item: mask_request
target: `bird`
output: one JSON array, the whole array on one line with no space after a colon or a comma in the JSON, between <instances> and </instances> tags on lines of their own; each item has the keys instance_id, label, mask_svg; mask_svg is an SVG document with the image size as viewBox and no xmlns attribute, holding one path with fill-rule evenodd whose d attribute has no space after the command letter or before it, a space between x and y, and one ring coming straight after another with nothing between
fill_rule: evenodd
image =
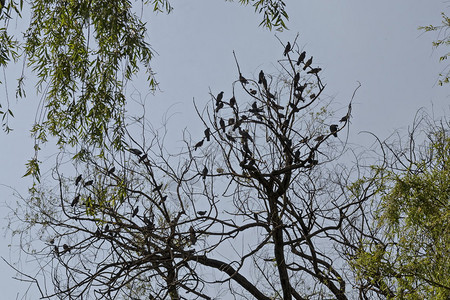
<instances>
[{"instance_id":1,"label":"bird","mask_svg":"<svg viewBox=\"0 0 450 300\"><path fill-rule=\"evenodd\" d=\"M82 177L81 173L80 175L78 175L75 181L75 185L78 186L78 185L82 178Z\"/></svg>"},{"instance_id":2,"label":"bird","mask_svg":"<svg viewBox=\"0 0 450 300\"><path fill-rule=\"evenodd\" d=\"M159 184L161 185L156 185L154 189L151 191L155 192L160 191L163 185L163 183Z\"/></svg>"},{"instance_id":3,"label":"bird","mask_svg":"<svg viewBox=\"0 0 450 300\"><path fill-rule=\"evenodd\" d=\"M73 200L71 203L72 208L73 207L78 204L80 196L79 193Z\"/></svg>"},{"instance_id":4,"label":"bird","mask_svg":"<svg viewBox=\"0 0 450 300\"><path fill-rule=\"evenodd\" d=\"M70 254L70 248L67 244L63 244L64 253L65 252L69 252Z\"/></svg>"},{"instance_id":5,"label":"bird","mask_svg":"<svg viewBox=\"0 0 450 300\"><path fill-rule=\"evenodd\" d=\"M194 230L193 226L190 226L189 230L190 238L191 245L195 245L196 241L196 237L195 228Z\"/></svg>"},{"instance_id":6,"label":"bird","mask_svg":"<svg viewBox=\"0 0 450 300\"><path fill-rule=\"evenodd\" d=\"M205 136L207 141L209 142L210 140L210 128L206 128L204 131Z\"/></svg>"},{"instance_id":7,"label":"bird","mask_svg":"<svg viewBox=\"0 0 450 300\"><path fill-rule=\"evenodd\" d=\"M108 176L109 175L110 175L114 173L115 171L115 167L113 167L111 168L107 171Z\"/></svg>"},{"instance_id":8,"label":"bird","mask_svg":"<svg viewBox=\"0 0 450 300\"><path fill-rule=\"evenodd\" d=\"M206 215L207 211L197 211L197 214L201 216L202 216Z\"/></svg>"},{"instance_id":9,"label":"bird","mask_svg":"<svg viewBox=\"0 0 450 300\"><path fill-rule=\"evenodd\" d=\"M306 52L304 50L300 55L297 61L297 65L301 65L299 64L302 63L304 60L306 56Z\"/></svg>"},{"instance_id":10,"label":"bird","mask_svg":"<svg viewBox=\"0 0 450 300\"><path fill-rule=\"evenodd\" d=\"M339 122L346 122L348 120L348 116L347 115L343 117L342 117Z\"/></svg>"},{"instance_id":11,"label":"bird","mask_svg":"<svg viewBox=\"0 0 450 300\"><path fill-rule=\"evenodd\" d=\"M203 179L204 180L205 180L208 173L208 169L205 165L204 167L201 174Z\"/></svg>"},{"instance_id":12,"label":"bird","mask_svg":"<svg viewBox=\"0 0 450 300\"><path fill-rule=\"evenodd\" d=\"M259 73L259 77L258 84L262 84L265 78L265 76L263 71L262 69Z\"/></svg>"},{"instance_id":13,"label":"bird","mask_svg":"<svg viewBox=\"0 0 450 300\"><path fill-rule=\"evenodd\" d=\"M330 126L330 132L334 135L332 136L337 137L338 124L337 126L337 124L333 124L331 125Z\"/></svg>"},{"instance_id":14,"label":"bird","mask_svg":"<svg viewBox=\"0 0 450 300\"><path fill-rule=\"evenodd\" d=\"M294 77L293 81L293 85L295 89L296 88L298 84L300 78L300 74L297 72Z\"/></svg>"},{"instance_id":15,"label":"bird","mask_svg":"<svg viewBox=\"0 0 450 300\"><path fill-rule=\"evenodd\" d=\"M283 55L286 56L289 52L291 49L291 45L289 41L285 47Z\"/></svg>"},{"instance_id":16,"label":"bird","mask_svg":"<svg viewBox=\"0 0 450 300\"><path fill-rule=\"evenodd\" d=\"M203 145L204 139L200 140L202 141L197 142L194 146L194 150L198 150L196 149L200 147Z\"/></svg>"},{"instance_id":17,"label":"bird","mask_svg":"<svg viewBox=\"0 0 450 300\"><path fill-rule=\"evenodd\" d=\"M54 252L55 252L58 257L59 255L59 251L58 246L55 245L54 248Z\"/></svg>"},{"instance_id":18,"label":"bird","mask_svg":"<svg viewBox=\"0 0 450 300\"><path fill-rule=\"evenodd\" d=\"M224 103L221 101L216 103L216 107L215 111L216 113L220 111L219 110L223 108L224 107Z\"/></svg>"},{"instance_id":19,"label":"bird","mask_svg":"<svg viewBox=\"0 0 450 300\"><path fill-rule=\"evenodd\" d=\"M132 214L132 218L133 218L138 214L139 210L139 206L138 206L133 210Z\"/></svg>"},{"instance_id":20,"label":"bird","mask_svg":"<svg viewBox=\"0 0 450 300\"><path fill-rule=\"evenodd\" d=\"M138 161L140 163L146 160L148 156L149 155L145 154L141 156Z\"/></svg>"},{"instance_id":21,"label":"bird","mask_svg":"<svg viewBox=\"0 0 450 300\"><path fill-rule=\"evenodd\" d=\"M235 123L235 119L233 118L229 118L228 121L228 126L231 126Z\"/></svg>"},{"instance_id":22,"label":"bird","mask_svg":"<svg viewBox=\"0 0 450 300\"><path fill-rule=\"evenodd\" d=\"M86 181L84 184L84 188L85 187L89 186L93 184L93 180L88 180L90 181Z\"/></svg>"},{"instance_id":23,"label":"bird","mask_svg":"<svg viewBox=\"0 0 450 300\"><path fill-rule=\"evenodd\" d=\"M248 80L244 77L243 76L240 72L239 77L239 81L243 84L247 84L248 82Z\"/></svg>"},{"instance_id":24,"label":"bird","mask_svg":"<svg viewBox=\"0 0 450 300\"><path fill-rule=\"evenodd\" d=\"M300 162L300 151L298 148L294 154L294 163L296 163L296 164Z\"/></svg>"},{"instance_id":25,"label":"bird","mask_svg":"<svg viewBox=\"0 0 450 300\"><path fill-rule=\"evenodd\" d=\"M109 232L109 224L106 224L105 229L104 227L104 232Z\"/></svg>"},{"instance_id":26,"label":"bird","mask_svg":"<svg viewBox=\"0 0 450 300\"><path fill-rule=\"evenodd\" d=\"M142 151L138 149L134 149L132 148L128 150L130 151L130 152L138 156L140 156L142 153Z\"/></svg>"},{"instance_id":27,"label":"bird","mask_svg":"<svg viewBox=\"0 0 450 300\"><path fill-rule=\"evenodd\" d=\"M166 201L168 196L166 195L165 195L161 197L161 201L160 202L161 204Z\"/></svg>"},{"instance_id":28,"label":"bird","mask_svg":"<svg viewBox=\"0 0 450 300\"><path fill-rule=\"evenodd\" d=\"M307 70L305 69L310 66L312 64L313 56L311 56L311 57L305 64L303 68L303 70Z\"/></svg>"},{"instance_id":29,"label":"bird","mask_svg":"<svg viewBox=\"0 0 450 300\"><path fill-rule=\"evenodd\" d=\"M226 127L225 122L223 119L224 118L220 118L219 124L221 128L223 131L224 132L226 131Z\"/></svg>"},{"instance_id":30,"label":"bird","mask_svg":"<svg viewBox=\"0 0 450 300\"><path fill-rule=\"evenodd\" d=\"M234 107L235 103L236 105L236 100L234 96L231 98L230 97L229 104L231 107Z\"/></svg>"},{"instance_id":31,"label":"bird","mask_svg":"<svg viewBox=\"0 0 450 300\"><path fill-rule=\"evenodd\" d=\"M321 68L314 68L310 70L306 73L309 74L316 74L322 70Z\"/></svg>"},{"instance_id":32,"label":"bird","mask_svg":"<svg viewBox=\"0 0 450 300\"><path fill-rule=\"evenodd\" d=\"M249 90L252 95L256 95L257 93L257 91L252 89L249 89Z\"/></svg>"},{"instance_id":33,"label":"bird","mask_svg":"<svg viewBox=\"0 0 450 300\"><path fill-rule=\"evenodd\" d=\"M223 97L224 93L222 90L217 96L216 99L216 103L217 103L221 102Z\"/></svg>"},{"instance_id":34,"label":"bird","mask_svg":"<svg viewBox=\"0 0 450 300\"><path fill-rule=\"evenodd\" d=\"M236 143L236 139L232 136L230 134L226 134L226 137L229 141L234 143L235 141Z\"/></svg>"}]
</instances>

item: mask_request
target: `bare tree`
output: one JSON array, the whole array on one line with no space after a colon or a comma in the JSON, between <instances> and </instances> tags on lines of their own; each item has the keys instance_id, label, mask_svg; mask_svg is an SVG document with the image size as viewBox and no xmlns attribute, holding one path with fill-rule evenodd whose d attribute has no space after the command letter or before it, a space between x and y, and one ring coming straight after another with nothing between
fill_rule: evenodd
<instances>
[{"instance_id":1,"label":"bare tree","mask_svg":"<svg viewBox=\"0 0 450 300\"><path fill-rule=\"evenodd\" d=\"M278 62L279 72L276 76L260 72L256 80L244 76L236 59L238 75L230 90L211 94L212 102L203 110L196 109L206 128L194 138L184 131L185 149L175 155L165 149L165 130L155 130L144 118L137 119L143 133L137 138L129 132L128 150L97 153L93 150L84 149L76 154L82 173L66 178L61 171L65 169L63 153L58 159L53 174L58 186L51 191L37 185L17 214L27 227L20 230L25 251L39 259L44 279L51 278L51 284L41 281L42 298L85 299L143 299L210 299L223 297L241 299L351 299L359 289L345 262L361 235L370 234L364 227L367 220L364 203L368 198L349 197L342 183L352 175L342 172L334 162L346 151L345 131L351 116L351 100L345 113L337 118L327 108L330 100L322 95L325 87L320 78L321 69L314 64L313 58L300 51L295 41L284 46L283 57ZM45 245L36 251L35 238L45 241Z\"/></svg>"}]
</instances>

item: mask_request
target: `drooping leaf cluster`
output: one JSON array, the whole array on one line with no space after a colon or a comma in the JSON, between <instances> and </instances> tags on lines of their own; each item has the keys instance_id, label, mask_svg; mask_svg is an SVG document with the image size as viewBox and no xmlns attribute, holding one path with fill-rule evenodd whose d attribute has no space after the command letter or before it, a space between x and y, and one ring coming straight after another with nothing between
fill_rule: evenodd
<instances>
[{"instance_id":1,"label":"drooping leaf cluster","mask_svg":"<svg viewBox=\"0 0 450 300\"><path fill-rule=\"evenodd\" d=\"M379 232L378 238L366 239L362 242L360 251L353 262L359 278L364 281L375 283L391 299L448 299L450 295L450 281L448 275L450 268L450 146L449 124L444 122L427 129L427 142L416 148L417 126L409 136L409 147L398 148L385 144L386 153L392 154L391 163L376 167L376 177L369 179L377 181L377 193L380 198L375 221Z\"/></svg>"}]
</instances>

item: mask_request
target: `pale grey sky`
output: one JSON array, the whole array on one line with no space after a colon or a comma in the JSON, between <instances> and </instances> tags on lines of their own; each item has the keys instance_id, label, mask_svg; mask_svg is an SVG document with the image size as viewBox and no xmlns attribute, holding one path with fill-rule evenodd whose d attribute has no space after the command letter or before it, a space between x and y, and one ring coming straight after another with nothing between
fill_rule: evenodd
<instances>
[{"instance_id":1,"label":"pale grey sky","mask_svg":"<svg viewBox=\"0 0 450 300\"><path fill-rule=\"evenodd\" d=\"M285 0L290 18L288 24L289 30L281 33L271 32L258 26L261 16L255 14L252 8L220 0L171 1L175 9L170 15L155 15L149 11L144 11L144 17L148 25L150 42L159 55L154 57L153 66L162 91L147 97L150 117L157 124L167 110L177 115L171 125L174 140L181 140L181 129L186 127L192 132L201 127L192 106L193 97L201 108L210 100L209 92L231 91L231 83L238 77L232 51L236 52L242 72L246 77L256 76L261 68L274 70L283 50L274 33L284 42L291 41L299 34L298 44L314 57L314 63L322 68L322 79L327 85L325 94L336 99L332 108L344 110L358 82L362 84L354 100L352 122L350 128L350 142L356 144L370 143L369 137L357 133L361 131L370 131L385 139L394 129L405 128L411 123L417 110L423 106L438 116L449 115L449 86L437 87L438 74L446 65L438 63L439 51L432 50L431 41L437 37L434 33L424 34L416 28L421 25L440 24L441 18L440 13L449 9L444 1L396 0L365 1L351 0L317 0L313 1L297 0ZM11 123L15 131L8 135L0 132L0 184L11 186L25 194L30 181L21 177L25 172L25 162L32 156L32 141L28 132L34 119L38 97L34 94L31 82L28 86L28 99L13 105L15 116ZM2 292L0 299L15 299L17 292L21 295L28 285L10 279L15 273L0 260L0 288ZM1 226L6 226L4 219L9 211L6 204L14 205L15 200L10 189L0 185L0 211L2 219ZM17 247L9 250L10 237L6 236L1 242L0 255L13 261L18 259ZM148 89L143 81L137 80L128 86L130 93L135 89L145 96ZM9 93L11 98L14 92L14 82L9 78ZM6 70L7 75L16 73ZM21 264L26 265L25 256Z\"/></svg>"}]
</instances>

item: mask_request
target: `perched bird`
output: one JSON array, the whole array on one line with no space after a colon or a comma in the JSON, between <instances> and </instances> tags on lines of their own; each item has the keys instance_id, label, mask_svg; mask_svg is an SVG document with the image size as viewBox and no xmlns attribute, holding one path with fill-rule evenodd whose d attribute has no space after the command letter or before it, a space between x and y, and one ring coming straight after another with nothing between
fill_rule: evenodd
<instances>
[{"instance_id":1,"label":"perched bird","mask_svg":"<svg viewBox=\"0 0 450 300\"><path fill-rule=\"evenodd\" d=\"M141 156L138 161L140 163L146 160L148 156L149 155L145 154Z\"/></svg>"},{"instance_id":2,"label":"perched bird","mask_svg":"<svg viewBox=\"0 0 450 300\"><path fill-rule=\"evenodd\" d=\"M330 132L334 135L332 136L337 137L338 124L337 126L337 124L333 124L331 125L330 126Z\"/></svg>"},{"instance_id":3,"label":"perched bird","mask_svg":"<svg viewBox=\"0 0 450 300\"><path fill-rule=\"evenodd\" d=\"M207 211L197 211L197 214L201 216L202 216L206 215Z\"/></svg>"},{"instance_id":4,"label":"perched bird","mask_svg":"<svg viewBox=\"0 0 450 300\"><path fill-rule=\"evenodd\" d=\"M294 163L296 163L296 164L300 162L300 151L298 148L294 154Z\"/></svg>"},{"instance_id":5,"label":"perched bird","mask_svg":"<svg viewBox=\"0 0 450 300\"><path fill-rule=\"evenodd\" d=\"M305 64L303 68L303 70L307 70L305 69L310 66L312 63L313 58L311 55L311 57Z\"/></svg>"},{"instance_id":6,"label":"perched bird","mask_svg":"<svg viewBox=\"0 0 450 300\"><path fill-rule=\"evenodd\" d=\"M197 142L194 146L194 150L198 150L196 149L200 147L203 145L204 139L200 140L202 141Z\"/></svg>"},{"instance_id":7,"label":"perched bird","mask_svg":"<svg viewBox=\"0 0 450 300\"><path fill-rule=\"evenodd\" d=\"M78 175L75 181L75 185L78 186L78 185L82 178L82 177L81 173L80 175Z\"/></svg>"},{"instance_id":8,"label":"perched bird","mask_svg":"<svg viewBox=\"0 0 450 300\"><path fill-rule=\"evenodd\" d=\"M64 253L65 252L69 252L70 254L70 248L67 244L63 244Z\"/></svg>"},{"instance_id":9,"label":"perched bird","mask_svg":"<svg viewBox=\"0 0 450 300\"><path fill-rule=\"evenodd\" d=\"M204 131L205 136L207 141L209 142L210 140L210 128L206 128Z\"/></svg>"},{"instance_id":10,"label":"perched bird","mask_svg":"<svg viewBox=\"0 0 450 300\"><path fill-rule=\"evenodd\" d=\"M291 45L289 41L285 47L283 55L286 56L289 52L291 49Z\"/></svg>"},{"instance_id":11,"label":"perched bird","mask_svg":"<svg viewBox=\"0 0 450 300\"><path fill-rule=\"evenodd\" d=\"M248 82L248 81L245 77L244 78L240 72L239 77L239 81L243 84L247 84Z\"/></svg>"},{"instance_id":12,"label":"perched bird","mask_svg":"<svg viewBox=\"0 0 450 300\"><path fill-rule=\"evenodd\" d=\"M163 183L159 184L161 185L156 185L154 189L151 191L155 192L160 191L163 185Z\"/></svg>"},{"instance_id":13,"label":"perched bird","mask_svg":"<svg viewBox=\"0 0 450 300\"><path fill-rule=\"evenodd\" d=\"M105 233L109 232L109 224L105 224L107 225L104 227L104 232L107 232Z\"/></svg>"},{"instance_id":14,"label":"perched bird","mask_svg":"<svg viewBox=\"0 0 450 300\"><path fill-rule=\"evenodd\" d=\"M223 108L224 107L224 103L221 101L216 103L216 107L215 111L216 113L220 111L219 110Z\"/></svg>"},{"instance_id":15,"label":"perched bird","mask_svg":"<svg viewBox=\"0 0 450 300\"><path fill-rule=\"evenodd\" d=\"M310 70L306 73L309 74L316 74L322 70L321 68L314 68Z\"/></svg>"},{"instance_id":16,"label":"perched bird","mask_svg":"<svg viewBox=\"0 0 450 300\"><path fill-rule=\"evenodd\" d=\"M301 65L299 64L302 63L304 60L306 56L306 52L304 50L300 55L297 61L297 65Z\"/></svg>"},{"instance_id":17,"label":"perched bird","mask_svg":"<svg viewBox=\"0 0 450 300\"><path fill-rule=\"evenodd\" d=\"M231 135L226 133L226 137L229 141L234 143L235 141L236 143L236 139L232 136Z\"/></svg>"},{"instance_id":18,"label":"perched bird","mask_svg":"<svg viewBox=\"0 0 450 300\"><path fill-rule=\"evenodd\" d=\"M133 218L138 214L139 210L139 206L138 206L133 210L132 214L132 218Z\"/></svg>"},{"instance_id":19,"label":"perched bird","mask_svg":"<svg viewBox=\"0 0 450 300\"><path fill-rule=\"evenodd\" d=\"M258 84L262 84L265 78L265 76L263 71L262 69L259 73L259 77Z\"/></svg>"},{"instance_id":20,"label":"perched bird","mask_svg":"<svg viewBox=\"0 0 450 300\"><path fill-rule=\"evenodd\" d=\"M205 165L204 167L201 174L203 179L204 180L205 180L208 173L208 169Z\"/></svg>"},{"instance_id":21,"label":"perched bird","mask_svg":"<svg viewBox=\"0 0 450 300\"><path fill-rule=\"evenodd\" d=\"M111 168L107 171L108 176L109 175L110 175L114 173L116 169L114 168L116 167L113 167Z\"/></svg>"},{"instance_id":22,"label":"perched bird","mask_svg":"<svg viewBox=\"0 0 450 300\"><path fill-rule=\"evenodd\" d=\"M348 116L347 115L343 117L342 117L339 122L346 122L348 120Z\"/></svg>"},{"instance_id":23,"label":"perched bird","mask_svg":"<svg viewBox=\"0 0 450 300\"><path fill-rule=\"evenodd\" d=\"M88 180L90 181L86 181L84 184L84 188L85 187L89 186L93 184L93 180Z\"/></svg>"},{"instance_id":24,"label":"perched bird","mask_svg":"<svg viewBox=\"0 0 450 300\"><path fill-rule=\"evenodd\" d=\"M71 203L72 208L73 207L78 204L80 197L80 195L77 195L73 200Z\"/></svg>"},{"instance_id":25,"label":"perched bird","mask_svg":"<svg viewBox=\"0 0 450 300\"><path fill-rule=\"evenodd\" d=\"M223 118L220 118L219 124L224 133L225 133L226 129L225 120L224 122Z\"/></svg>"},{"instance_id":26,"label":"perched bird","mask_svg":"<svg viewBox=\"0 0 450 300\"><path fill-rule=\"evenodd\" d=\"M132 148L128 150L130 151L130 152L138 156L140 156L142 153L142 151L138 149L134 149Z\"/></svg>"},{"instance_id":27,"label":"perched bird","mask_svg":"<svg viewBox=\"0 0 450 300\"><path fill-rule=\"evenodd\" d=\"M59 250L58 246L55 245L54 247L54 251L57 256L59 256Z\"/></svg>"},{"instance_id":28,"label":"perched bird","mask_svg":"<svg viewBox=\"0 0 450 300\"><path fill-rule=\"evenodd\" d=\"M236 100L234 96L231 98L230 97L229 104L231 107L234 107L235 103L236 105Z\"/></svg>"},{"instance_id":29,"label":"perched bird","mask_svg":"<svg viewBox=\"0 0 450 300\"><path fill-rule=\"evenodd\" d=\"M190 226L189 230L189 234L191 245L195 245L197 239L196 237L195 228L194 230L193 226Z\"/></svg>"},{"instance_id":30,"label":"perched bird","mask_svg":"<svg viewBox=\"0 0 450 300\"><path fill-rule=\"evenodd\" d=\"M161 201L160 202L161 204L166 201L168 196L166 195L165 195L161 197Z\"/></svg>"},{"instance_id":31,"label":"perched bird","mask_svg":"<svg viewBox=\"0 0 450 300\"><path fill-rule=\"evenodd\" d=\"M296 88L298 84L300 78L300 74L297 72L294 77L293 81L293 85L295 89Z\"/></svg>"},{"instance_id":32,"label":"perched bird","mask_svg":"<svg viewBox=\"0 0 450 300\"><path fill-rule=\"evenodd\" d=\"M231 126L235 123L235 119L233 118L229 118L228 121L228 126Z\"/></svg>"},{"instance_id":33,"label":"perched bird","mask_svg":"<svg viewBox=\"0 0 450 300\"><path fill-rule=\"evenodd\" d=\"M222 101L224 93L222 90L217 96L216 99L216 103L218 103Z\"/></svg>"}]
</instances>

